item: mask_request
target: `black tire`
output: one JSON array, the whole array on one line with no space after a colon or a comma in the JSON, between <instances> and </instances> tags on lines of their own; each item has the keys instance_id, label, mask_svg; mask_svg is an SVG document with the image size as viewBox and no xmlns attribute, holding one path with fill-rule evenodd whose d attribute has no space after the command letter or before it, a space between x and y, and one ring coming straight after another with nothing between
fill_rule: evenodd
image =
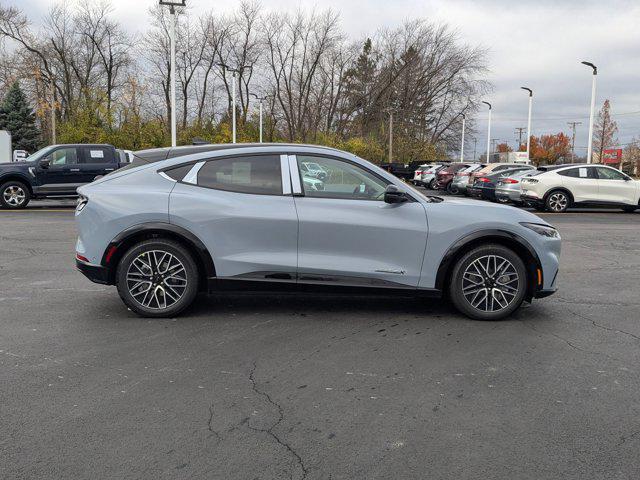
<instances>
[{"instance_id":1,"label":"black tire","mask_svg":"<svg viewBox=\"0 0 640 480\"><path fill-rule=\"evenodd\" d=\"M640 207L630 206L625 206L621 209L626 213L633 213Z\"/></svg>"},{"instance_id":2,"label":"black tire","mask_svg":"<svg viewBox=\"0 0 640 480\"><path fill-rule=\"evenodd\" d=\"M449 194L453 195L457 195L459 192L459 191L458 187L453 184L453 182L450 182L447 186L446 190Z\"/></svg>"},{"instance_id":3,"label":"black tire","mask_svg":"<svg viewBox=\"0 0 640 480\"><path fill-rule=\"evenodd\" d=\"M27 206L31 198L30 192L27 186L19 181L11 180L0 185L0 207L7 209L21 209Z\"/></svg>"},{"instance_id":4,"label":"black tire","mask_svg":"<svg viewBox=\"0 0 640 480\"><path fill-rule=\"evenodd\" d=\"M429 182L428 187L429 189L434 190L436 189L436 179L434 178Z\"/></svg>"},{"instance_id":5,"label":"black tire","mask_svg":"<svg viewBox=\"0 0 640 480\"><path fill-rule=\"evenodd\" d=\"M571 199L568 193L562 190L554 190L547 195L545 201L545 206L548 211L555 213L564 213L569 207L571 203Z\"/></svg>"},{"instance_id":6,"label":"black tire","mask_svg":"<svg viewBox=\"0 0 640 480\"><path fill-rule=\"evenodd\" d=\"M123 301L129 308L140 316L157 318L174 317L192 304L198 292L198 282L199 278L196 264L188 250L180 244L168 239L159 238L140 242L128 250L119 262L116 274L116 284L119 294ZM140 269L138 266L145 263L156 267L151 274L146 268ZM169 254L169 261L165 260L165 254ZM167 276L167 271L173 273ZM148 293L153 293L150 299ZM164 306L160 303L164 299ZM139 290L137 297L135 291ZM145 290L148 283L149 287Z\"/></svg>"},{"instance_id":7,"label":"black tire","mask_svg":"<svg viewBox=\"0 0 640 480\"><path fill-rule=\"evenodd\" d=\"M544 205L534 204L533 207L536 211L542 212L546 211L546 207Z\"/></svg>"},{"instance_id":8,"label":"black tire","mask_svg":"<svg viewBox=\"0 0 640 480\"><path fill-rule=\"evenodd\" d=\"M508 316L520 307L525 298L529 280L523 260L513 251L503 246L494 244L487 244L476 248L461 257L454 266L450 277L449 288L449 295L454 306L462 313L471 318L479 320L499 320ZM473 272L483 272L483 268L476 268L477 264L481 266L487 257L489 262L488 277L481 280L481 275ZM489 279L498 272L491 272L491 265L503 266L502 260L507 260L508 265L502 269L496 269L500 272L504 270L497 278ZM474 290L475 281L482 283ZM492 258L496 258L496 263L492 263Z\"/></svg>"}]
</instances>

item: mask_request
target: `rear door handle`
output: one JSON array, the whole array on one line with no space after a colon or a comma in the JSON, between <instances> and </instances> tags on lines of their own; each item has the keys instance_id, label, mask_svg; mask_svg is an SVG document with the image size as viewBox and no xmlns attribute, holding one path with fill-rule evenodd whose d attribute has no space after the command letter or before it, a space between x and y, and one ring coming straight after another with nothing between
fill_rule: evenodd
<instances>
[{"instance_id":1,"label":"rear door handle","mask_svg":"<svg viewBox=\"0 0 640 480\"><path fill-rule=\"evenodd\" d=\"M72 168L68 171L74 172L78 172L81 170L78 168Z\"/></svg>"},{"instance_id":2,"label":"rear door handle","mask_svg":"<svg viewBox=\"0 0 640 480\"><path fill-rule=\"evenodd\" d=\"M113 168L106 168L105 171L112 171L115 169Z\"/></svg>"}]
</instances>

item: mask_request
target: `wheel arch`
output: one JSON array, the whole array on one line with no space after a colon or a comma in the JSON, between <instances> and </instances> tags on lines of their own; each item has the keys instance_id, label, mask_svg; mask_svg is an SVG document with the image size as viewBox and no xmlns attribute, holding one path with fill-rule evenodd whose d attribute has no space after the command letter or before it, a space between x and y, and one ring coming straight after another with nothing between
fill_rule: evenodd
<instances>
[{"instance_id":1,"label":"wheel arch","mask_svg":"<svg viewBox=\"0 0 640 480\"><path fill-rule=\"evenodd\" d=\"M543 272L540 260L535 250L528 241L516 234L505 230L493 229L474 232L456 241L449 249L442 259L437 272L435 288L443 292L447 290L453 268L458 260L466 253L472 249L485 244L498 244L513 250L523 261L527 270L528 280L526 298L529 302L535 295L536 291L543 286Z\"/></svg>"},{"instance_id":2,"label":"wheel arch","mask_svg":"<svg viewBox=\"0 0 640 480\"><path fill-rule=\"evenodd\" d=\"M202 241L195 235L183 227L163 222L155 222L136 225L124 230L113 239L106 248L100 264L108 268L108 280L110 284L114 284L118 262L130 248L141 241L156 238L164 238L173 240L184 246L192 255L198 269L200 290L206 290L208 279L216 276L215 267L212 256Z\"/></svg>"},{"instance_id":3,"label":"wheel arch","mask_svg":"<svg viewBox=\"0 0 640 480\"><path fill-rule=\"evenodd\" d=\"M33 189L30 180L25 176L19 173L10 173L6 175L1 177L0 178L0 185L5 183L9 181L18 181L26 186L29 191L29 195L33 196Z\"/></svg>"},{"instance_id":4,"label":"wheel arch","mask_svg":"<svg viewBox=\"0 0 640 480\"><path fill-rule=\"evenodd\" d=\"M561 186L557 187L550 188L543 197L543 200L546 206L546 204L547 200L552 193L557 192L561 192L567 194L569 198L570 204L569 206L575 202L574 197L571 192L570 190L565 187Z\"/></svg>"}]
</instances>

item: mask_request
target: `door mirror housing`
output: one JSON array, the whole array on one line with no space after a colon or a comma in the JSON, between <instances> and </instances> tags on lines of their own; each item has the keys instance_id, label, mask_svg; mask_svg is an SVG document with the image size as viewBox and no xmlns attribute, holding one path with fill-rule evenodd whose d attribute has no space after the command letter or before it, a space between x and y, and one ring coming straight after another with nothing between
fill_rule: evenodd
<instances>
[{"instance_id":1,"label":"door mirror housing","mask_svg":"<svg viewBox=\"0 0 640 480\"><path fill-rule=\"evenodd\" d=\"M386 188L384 195L384 202L391 204L402 203L408 201L407 195L403 192L396 186L390 183Z\"/></svg>"},{"instance_id":2,"label":"door mirror housing","mask_svg":"<svg viewBox=\"0 0 640 480\"><path fill-rule=\"evenodd\" d=\"M38 164L39 164L40 168L44 169L48 169L50 166L50 159L48 158L44 158L46 159L41 159Z\"/></svg>"}]
</instances>

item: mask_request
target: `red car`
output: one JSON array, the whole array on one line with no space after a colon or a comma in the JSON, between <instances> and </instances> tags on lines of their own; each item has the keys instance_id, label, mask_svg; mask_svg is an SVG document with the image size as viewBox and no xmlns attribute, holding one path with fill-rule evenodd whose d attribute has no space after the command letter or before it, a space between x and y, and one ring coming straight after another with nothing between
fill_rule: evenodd
<instances>
[{"instance_id":1,"label":"red car","mask_svg":"<svg viewBox=\"0 0 640 480\"><path fill-rule=\"evenodd\" d=\"M440 190L445 190L451 193L457 193L452 191L452 182L455 175L460 169L466 168L471 165L467 163L453 163L447 167L442 169L437 173L436 178L435 189Z\"/></svg>"}]
</instances>

